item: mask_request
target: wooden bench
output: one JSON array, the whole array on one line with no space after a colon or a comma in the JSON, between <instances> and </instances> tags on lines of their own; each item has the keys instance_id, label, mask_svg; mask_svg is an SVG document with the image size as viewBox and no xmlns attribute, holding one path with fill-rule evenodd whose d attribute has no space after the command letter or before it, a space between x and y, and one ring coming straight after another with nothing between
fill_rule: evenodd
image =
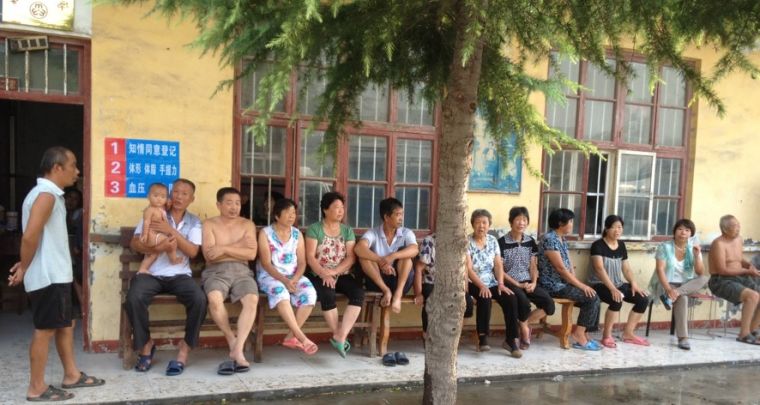
<instances>
[{"instance_id":1,"label":"wooden bench","mask_svg":"<svg viewBox=\"0 0 760 405\"><path fill-rule=\"evenodd\" d=\"M548 333L558 338L560 342L560 346L565 349L570 349L569 336L572 330L573 323L571 319L575 302L571 300L563 298L554 298L555 306L561 305L561 324L558 330L554 330L548 322L546 316L539 320L537 332L537 338L540 338L543 333Z\"/></svg>"},{"instance_id":2,"label":"wooden bench","mask_svg":"<svg viewBox=\"0 0 760 405\"><path fill-rule=\"evenodd\" d=\"M122 363L123 369L130 369L136 362L136 354L132 347L132 327L126 312L125 304L131 281L144 255L131 251L130 246L134 231L133 227L122 227L120 231L120 245L122 249L119 259L122 267L119 274L121 281L121 304L119 346L119 357L123 359ZM253 346L254 362L261 362L263 357L264 334L283 334L288 332L288 328L276 312L268 309L266 294L260 293L256 320L250 336L247 338L245 348ZM380 317L380 300L382 295L378 293L366 292L362 312L354 327L354 343L358 348L368 343L368 356L378 355L376 344ZM185 323L184 316L173 319L151 320L148 325L152 332L176 333L184 331ZM303 326L304 333L328 329L318 305ZM165 306L180 305L175 296L159 294L151 301L151 306ZM203 262L194 260L192 267L194 279L200 283L200 274L203 268ZM207 316L201 327L201 331L219 330L212 319ZM336 300L339 304L347 302L347 297L337 293ZM238 318L232 316L230 323L233 328Z\"/></svg>"}]
</instances>

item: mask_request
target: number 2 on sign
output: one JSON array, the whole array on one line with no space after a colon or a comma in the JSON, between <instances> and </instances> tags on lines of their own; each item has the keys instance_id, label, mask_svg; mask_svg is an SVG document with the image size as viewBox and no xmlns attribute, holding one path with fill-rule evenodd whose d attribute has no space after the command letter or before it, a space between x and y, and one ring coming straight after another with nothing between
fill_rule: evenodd
<instances>
[{"instance_id":1,"label":"number 2 on sign","mask_svg":"<svg viewBox=\"0 0 760 405\"><path fill-rule=\"evenodd\" d=\"M114 174L121 174L121 166L120 162L116 161L112 161L114 162L111 162L111 173Z\"/></svg>"}]
</instances>

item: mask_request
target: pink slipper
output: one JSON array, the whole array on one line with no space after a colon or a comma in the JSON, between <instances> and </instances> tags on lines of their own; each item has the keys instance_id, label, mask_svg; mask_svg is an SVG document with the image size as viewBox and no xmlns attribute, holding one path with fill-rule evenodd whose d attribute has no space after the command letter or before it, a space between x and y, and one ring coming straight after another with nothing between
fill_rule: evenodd
<instances>
[{"instance_id":1,"label":"pink slipper","mask_svg":"<svg viewBox=\"0 0 760 405\"><path fill-rule=\"evenodd\" d=\"M298 350L304 350L304 346L299 342L297 338L293 337L291 337L291 338L283 340L282 345L283 346L291 349Z\"/></svg>"},{"instance_id":2,"label":"pink slipper","mask_svg":"<svg viewBox=\"0 0 760 405\"><path fill-rule=\"evenodd\" d=\"M610 348L616 348L617 346L613 337L611 336L607 336L609 337L606 337L601 340L601 344L605 347Z\"/></svg>"},{"instance_id":3,"label":"pink slipper","mask_svg":"<svg viewBox=\"0 0 760 405\"><path fill-rule=\"evenodd\" d=\"M318 346L314 343L310 342L305 345L302 345L302 349L304 353L310 356L315 354L318 350Z\"/></svg>"},{"instance_id":4,"label":"pink slipper","mask_svg":"<svg viewBox=\"0 0 760 405\"><path fill-rule=\"evenodd\" d=\"M624 337L623 342L633 344L644 346L650 346L650 342L647 339L636 336L632 337L634 338L625 338Z\"/></svg>"}]
</instances>

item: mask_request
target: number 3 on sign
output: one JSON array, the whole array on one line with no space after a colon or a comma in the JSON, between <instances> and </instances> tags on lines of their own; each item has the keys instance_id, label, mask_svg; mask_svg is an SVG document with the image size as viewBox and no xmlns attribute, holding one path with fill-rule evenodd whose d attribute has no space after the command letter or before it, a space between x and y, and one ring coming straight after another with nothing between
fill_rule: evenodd
<instances>
[{"instance_id":1,"label":"number 3 on sign","mask_svg":"<svg viewBox=\"0 0 760 405\"><path fill-rule=\"evenodd\" d=\"M121 192L120 187L120 183L121 182L113 180L115 181L110 181L109 190L110 194L119 195Z\"/></svg>"}]
</instances>

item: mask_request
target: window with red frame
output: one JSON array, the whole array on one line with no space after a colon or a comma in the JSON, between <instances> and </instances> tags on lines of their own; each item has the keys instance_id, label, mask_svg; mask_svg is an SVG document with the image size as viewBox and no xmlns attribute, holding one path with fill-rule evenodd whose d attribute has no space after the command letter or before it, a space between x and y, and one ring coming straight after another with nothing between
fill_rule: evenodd
<instances>
[{"instance_id":1,"label":"window with red frame","mask_svg":"<svg viewBox=\"0 0 760 405\"><path fill-rule=\"evenodd\" d=\"M572 233L580 239L601 237L604 218L613 212L625 219L625 237L629 239L649 240L670 235L673 224L683 214L684 192L688 160L690 124L694 113L688 105L690 89L679 72L670 66L659 67L660 80L651 93L649 86L650 72L642 59L630 62L633 72L627 85L596 66L585 61L577 62L558 58L559 73L550 68L549 75L562 75L583 85L579 91L566 90L567 103L547 101L546 120L549 125L579 139L590 141L598 146L602 155L586 157L577 150L565 150L544 156L543 173L547 182L542 188L541 209L541 229L546 232L549 213L558 208L569 208L576 214ZM610 59L607 64L613 71L617 67L615 61Z\"/></svg>"},{"instance_id":2,"label":"window with red frame","mask_svg":"<svg viewBox=\"0 0 760 405\"><path fill-rule=\"evenodd\" d=\"M320 219L319 201L326 191L339 191L346 197L346 222L352 227L363 229L379 225L378 202L388 196L394 196L404 204L406 226L423 234L433 229L434 161L437 133L434 118L434 108L421 97L421 88L417 88L410 98L407 92L376 84L367 87L357 101L358 118L363 122L359 128L349 128L348 137L339 142L336 160L331 156L321 156L318 151L324 136L325 124L317 123L315 130L309 131L320 95L325 89L325 80L318 78L306 83L296 72L292 76L293 88L278 106L270 122L266 140L263 145L256 145L248 129L258 114L247 110L259 92L259 79L270 67L266 64L259 64L254 72L241 79L238 89L237 134L234 153L239 157L239 168L235 168L244 197L243 215L250 216L258 226L271 223L270 207L273 200L283 196L291 198L298 203L298 226L304 227Z\"/></svg>"}]
</instances>

